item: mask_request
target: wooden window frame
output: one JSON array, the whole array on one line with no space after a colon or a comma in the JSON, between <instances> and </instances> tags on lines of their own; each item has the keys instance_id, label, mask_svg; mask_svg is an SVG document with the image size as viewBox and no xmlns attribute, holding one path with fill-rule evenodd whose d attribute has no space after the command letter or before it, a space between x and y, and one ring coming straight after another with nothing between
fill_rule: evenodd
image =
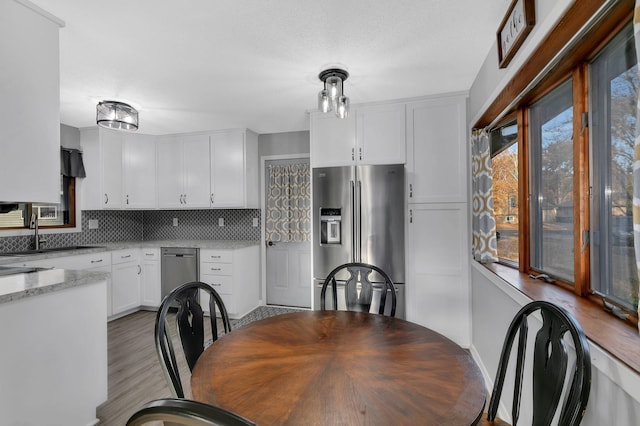
<instances>
[{"instance_id":1,"label":"wooden window frame","mask_svg":"<svg viewBox=\"0 0 640 426\"><path fill-rule=\"evenodd\" d=\"M590 230L589 192L589 128L584 129L580 120L584 112L588 112L588 63L633 17L635 2L631 0L622 0L613 5L597 24L592 27L577 45L573 46L556 66L542 78L536 86L527 93L522 93L584 25L604 4L605 0L584 0L572 4L557 23L474 125L475 128L486 127L501 117L516 117L518 126L519 196L520 211L524 213L519 221L519 247L520 257L517 271L513 266L499 263L484 266L534 300L547 300L562 305L574 314L583 327L589 339L601 346L613 356L640 374L640 339L637 328L637 318L621 321L603 310L601 299L591 294L590 285L590 257L589 244L583 251L583 231ZM574 133L574 254L574 269L575 283L561 283L551 285L529 278L530 250L529 153L528 139L529 131L528 106L570 77L573 79ZM511 105L515 99L520 99L516 105ZM498 122L505 122L508 118L502 118Z\"/></svg>"}]
</instances>

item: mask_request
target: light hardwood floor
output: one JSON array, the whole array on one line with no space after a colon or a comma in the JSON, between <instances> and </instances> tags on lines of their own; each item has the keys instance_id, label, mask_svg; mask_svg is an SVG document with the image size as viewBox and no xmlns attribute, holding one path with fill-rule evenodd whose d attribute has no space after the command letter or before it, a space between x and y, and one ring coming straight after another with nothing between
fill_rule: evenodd
<instances>
[{"instance_id":1,"label":"light hardwood floor","mask_svg":"<svg viewBox=\"0 0 640 426\"><path fill-rule=\"evenodd\" d=\"M144 403L155 399L172 397L170 389L160 365L154 342L154 333L156 312L140 311L108 323L108 400L97 409L97 416L101 426L123 426L131 415ZM190 373L183 359L177 358L181 365L181 375L185 392L189 392Z\"/></svg>"}]
</instances>

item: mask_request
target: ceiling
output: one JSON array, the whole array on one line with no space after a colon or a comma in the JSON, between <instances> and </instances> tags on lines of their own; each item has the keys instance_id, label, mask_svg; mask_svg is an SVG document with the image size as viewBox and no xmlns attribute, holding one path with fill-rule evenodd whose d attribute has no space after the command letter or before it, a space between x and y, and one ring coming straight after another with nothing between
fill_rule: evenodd
<instances>
[{"instance_id":1,"label":"ceiling","mask_svg":"<svg viewBox=\"0 0 640 426\"><path fill-rule=\"evenodd\" d=\"M31 0L37 5L64 21L66 26L60 30L61 120L64 124L81 128L95 125L95 106L99 100L118 100L130 103L139 109L140 132L154 135L229 128L248 128L260 133L275 133L308 129L308 111L316 108L317 93L322 87L317 74L329 64L344 64L350 73L344 89L353 104L468 90L495 40L496 29L512 0L375 0L108 0Z\"/></svg>"}]
</instances>

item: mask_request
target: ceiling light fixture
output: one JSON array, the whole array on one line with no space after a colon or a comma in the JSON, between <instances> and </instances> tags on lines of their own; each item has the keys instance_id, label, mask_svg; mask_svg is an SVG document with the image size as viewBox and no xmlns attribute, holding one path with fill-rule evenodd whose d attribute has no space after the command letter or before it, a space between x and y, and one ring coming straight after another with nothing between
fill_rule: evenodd
<instances>
[{"instance_id":1,"label":"ceiling light fixture","mask_svg":"<svg viewBox=\"0 0 640 426\"><path fill-rule=\"evenodd\" d=\"M138 111L128 104L116 101L102 101L97 104L96 111L96 121L98 125L106 128L122 130L134 131L138 129Z\"/></svg>"},{"instance_id":2,"label":"ceiling light fixture","mask_svg":"<svg viewBox=\"0 0 640 426\"><path fill-rule=\"evenodd\" d=\"M343 95L343 84L350 74L345 70L337 68L331 68L320 72L318 77L324 84L324 89L319 92L318 97L318 109L324 113L335 111L336 116L340 118L344 118L348 117L349 111L349 98Z\"/></svg>"}]
</instances>

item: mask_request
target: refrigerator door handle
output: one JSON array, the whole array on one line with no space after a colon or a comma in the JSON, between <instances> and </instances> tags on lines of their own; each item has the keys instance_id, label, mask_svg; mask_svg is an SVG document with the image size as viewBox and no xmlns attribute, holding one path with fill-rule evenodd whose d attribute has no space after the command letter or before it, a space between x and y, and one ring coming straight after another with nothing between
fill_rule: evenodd
<instances>
[{"instance_id":1,"label":"refrigerator door handle","mask_svg":"<svg viewBox=\"0 0 640 426\"><path fill-rule=\"evenodd\" d=\"M362 255L361 250L362 240L361 242L362 236L362 182L358 179L356 190L357 195L356 202L357 206L356 211L357 216L356 227L356 245L357 255L356 262L362 262Z\"/></svg>"},{"instance_id":2,"label":"refrigerator door handle","mask_svg":"<svg viewBox=\"0 0 640 426\"><path fill-rule=\"evenodd\" d=\"M355 183L352 179L350 182L350 192L351 214L351 221L353 229L351 233L351 245L350 262L355 262L357 258L356 255L356 231L355 233L356 216L355 205L356 207L355 196L356 198L355 191Z\"/></svg>"}]
</instances>

